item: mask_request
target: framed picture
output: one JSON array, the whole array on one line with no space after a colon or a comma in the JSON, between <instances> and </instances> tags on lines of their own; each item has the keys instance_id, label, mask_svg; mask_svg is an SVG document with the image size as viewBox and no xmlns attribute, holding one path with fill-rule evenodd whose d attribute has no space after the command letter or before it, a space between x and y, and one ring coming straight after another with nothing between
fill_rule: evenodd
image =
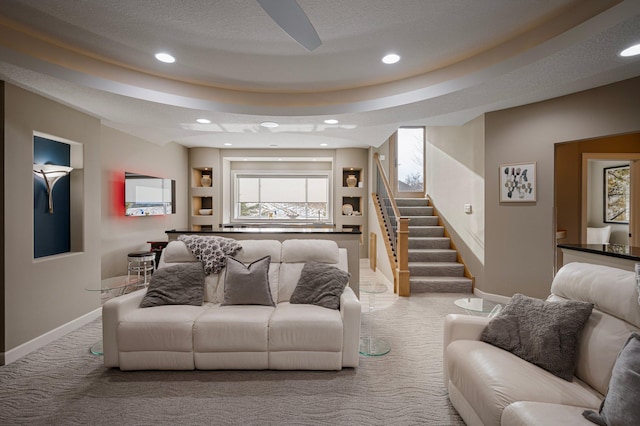
<instances>
[{"instance_id":1,"label":"framed picture","mask_svg":"<svg viewBox=\"0 0 640 426\"><path fill-rule=\"evenodd\" d=\"M532 163L521 163L500 165L499 169L500 175L499 179L500 189L500 202L536 202L536 162Z\"/></svg>"},{"instance_id":2,"label":"framed picture","mask_svg":"<svg viewBox=\"0 0 640 426\"><path fill-rule=\"evenodd\" d=\"M630 165L604 168L604 223L614 223L629 224L629 201L630 179Z\"/></svg>"}]
</instances>

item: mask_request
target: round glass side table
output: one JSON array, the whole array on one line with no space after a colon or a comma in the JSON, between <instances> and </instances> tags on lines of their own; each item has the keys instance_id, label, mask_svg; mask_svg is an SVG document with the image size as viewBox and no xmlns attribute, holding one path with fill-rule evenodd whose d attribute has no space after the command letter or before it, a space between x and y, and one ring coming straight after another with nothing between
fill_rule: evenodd
<instances>
[{"instance_id":1,"label":"round glass side table","mask_svg":"<svg viewBox=\"0 0 640 426\"><path fill-rule=\"evenodd\" d=\"M97 292L101 292L101 304L104 304L109 298L120 296L130 291L141 288L146 287L148 282L139 281L135 276L132 278L128 276L119 276L102 280L100 288L85 288L86 291ZM103 355L103 342L100 340L90 347L90 352L94 355L99 356Z\"/></svg>"},{"instance_id":2,"label":"round glass side table","mask_svg":"<svg viewBox=\"0 0 640 426\"><path fill-rule=\"evenodd\" d=\"M363 355L368 356L381 356L387 354L391 348L390 342L380 338L376 338L374 333L375 313L375 295L384 293L388 290L387 286L381 283L376 283L365 281L360 284L360 291L368 295L368 309L370 328L369 336L360 338L359 352Z\"/></svg>"},{"instance_id":3,"label":"round glass side table","mask_svg":"<svg viewBox=\"0 0 640 426\"><path fill-rule=\"evenodd\" d=\"M502 306L499 304L480 298L462 298L454 301L455 305L465 310L466 313L470 315L487 316L493 317L495 315L501 310Z\"/></svg>"}]
</instances>

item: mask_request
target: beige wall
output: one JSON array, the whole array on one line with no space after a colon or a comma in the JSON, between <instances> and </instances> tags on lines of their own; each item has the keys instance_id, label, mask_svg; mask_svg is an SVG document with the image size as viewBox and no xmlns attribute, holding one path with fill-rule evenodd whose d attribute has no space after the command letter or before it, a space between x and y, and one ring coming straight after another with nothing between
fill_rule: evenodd
<instances>
[{"instance_id":1,"label":"beige wall","mask_svg":"<svg viewBox=\"0 0 640 426\"><path fill-rule=\"evenodd\" d=\"M4 146L4 208L5 247L4 302L2 319L5 332L4 351L9 350L81 316L99 307L99 295L86 292L84 287L100 285L100 124L97 119L11 85L5 83ZM33 242L33 132L37 132L81 144L83 155L83 169L74 170L72 179L81 180L81 185L72 191L72 200L84 200L78 216L82 251L52 256L35 260Z\"/></svg>"},{"instance_id":2,"label":"beige wall","mask_svg":"<svg viewBox=\"0 0 640 426\"><path fill-rule=\"evenodd\" d=\"M426 133L426 192L430 196L443 219L460 254L474 276L476 287L483 288L483 281L485 246L485 217L484 194L485 176L484 159L484 115L462 126L428 127ZM464 204L472 204L472 213L468 214L464 212Z\"/></svg>"},{"instance_id":3,"label":"beige wall","mask_svg":"<svg viewBox=\"0 0 640 426\"><path fill-rule=\"evenodd\" d=\"M563 97L512 109L488 113L485 118L485 235L485 266L484 283L480 291L508 296L518 292L537 297L546 297L549 292L554 270L555 225L554 218L554 144L564 142L640 131L640 77L618 83ZM537 203L498 203L498 169L501 163L537 162Z\"/></svg>"},{"instance_id":4,"label":"beige wall","mask_svg":"<svg viewBox=\"0 0 640 426\"><path fill-rule=\"evenodd\" d=\"M102 279L127 274L127 253L137 251L150 250L147 241L167 239L165 230L186 228L188 221L188 149L175 143L160 146L102 125L101 130L101 172L102 184L100 189L102 205L100 227L101 233ZM123 190L125 171L176 180L176 213L171 215L144 217L124 217Z\"/></svg>"},{"instance_id":5,"label":"beige wall","mask_svg":"<svg viewBox=\"0 0 640 426\"><path fill-rule=\"evenodd\" d=\"M100 295L84 288L99 288L101 279L126 273L126 254L131 251L148 250L147 240L166 239L165 230L187 227L187 148L174 144L158 146L101 125L99 120L9 84L5 84L3 133L4 141L3 159L4 175L4 206L4 243L2 295L2 353L22 353L21 345L32 348L38 344L31 342L94 311L100 307ZM34 132L63 141L76 143L71 150L81 151L81 168L74 164L72 175L72 205L78 205L72 224L72 252L34 260L33 255L33 176L31 171ZM121 201L125 170L175 179L177 190L177 215L126 219Z\"/></svg>"}]
</instances>

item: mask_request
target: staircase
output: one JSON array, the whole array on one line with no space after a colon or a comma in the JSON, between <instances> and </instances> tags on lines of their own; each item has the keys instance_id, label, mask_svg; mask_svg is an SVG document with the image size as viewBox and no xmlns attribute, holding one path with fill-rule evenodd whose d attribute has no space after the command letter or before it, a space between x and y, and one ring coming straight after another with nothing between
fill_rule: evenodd
<instances>
[{"instance_id":1,"label":"staircase","mask_svg":"<svg viewBox=\"0 0 640 426\"><path fill-rule=\"evenodd\" d=\"M418 292L455 292L468 293L472 292L472 280L464 276L464 264L457 262L457 251L451 248L451 239L445 236L444 227L439 225L438 216L434 216L434 208L429 205L428 199L414 198L396 198L396 202L402 216L410 217L409 228L408 256L409 264L411 293Z\"/></svg>"}]
</instances>

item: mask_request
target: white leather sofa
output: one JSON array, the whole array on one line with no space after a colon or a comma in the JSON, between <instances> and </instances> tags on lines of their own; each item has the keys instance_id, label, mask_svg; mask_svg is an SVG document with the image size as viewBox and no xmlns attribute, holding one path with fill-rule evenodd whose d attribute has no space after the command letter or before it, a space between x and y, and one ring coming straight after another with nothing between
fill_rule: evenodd
<instances>
[{"instance_id":1,"label":"white leather sofa","mask_svg":"<svg viewBox=\"0 0 640 426\"><path fill-rule=\"evenodd\" d=\"M468 425L594 425L581 416L583 411L588 408L597 412L606 393L614 364L620 350L631 333L640 328L640 308L634 273L610 267L581 263L570 263L562 268L554 279L548 300L557 301L570 299L591 302L594 308L580 336L576 371L572 382L566 381L502 349L480 341L481 334L490 318L450 314L446 317L444 329L444 382L448 389L451 402Z\"/></svg>"},{"instance_id":2,"label":"white leather sofa","mask_svg":"<svg viewBox=\"0 0 640 426\"><path fill-rule=\"evenodd\" d=\"M242 249L234 257L244 263L249 263L270 254L269 283L276 306L246 305L219 306L224 298L224 270L206 277L204 303L200 306L171 305L143 308L139 307L146 290L141 290L110 300L103 305L103 330L104 366L117 367L123 370L254 369L305 370L339 370L344 367L358 367L361 303L348 285L341 296L339 311L314 305L290 304L289 299L298 281L305 262L313 261L331 264L347 271L347 254L345 249L339 249L335 242L323 240L243 240ZM177 244L184 244L176 240L165 249L159 263L159 269L169 264L196 260L187 256L164 256Z\"/></svg>"}]
</instances>

